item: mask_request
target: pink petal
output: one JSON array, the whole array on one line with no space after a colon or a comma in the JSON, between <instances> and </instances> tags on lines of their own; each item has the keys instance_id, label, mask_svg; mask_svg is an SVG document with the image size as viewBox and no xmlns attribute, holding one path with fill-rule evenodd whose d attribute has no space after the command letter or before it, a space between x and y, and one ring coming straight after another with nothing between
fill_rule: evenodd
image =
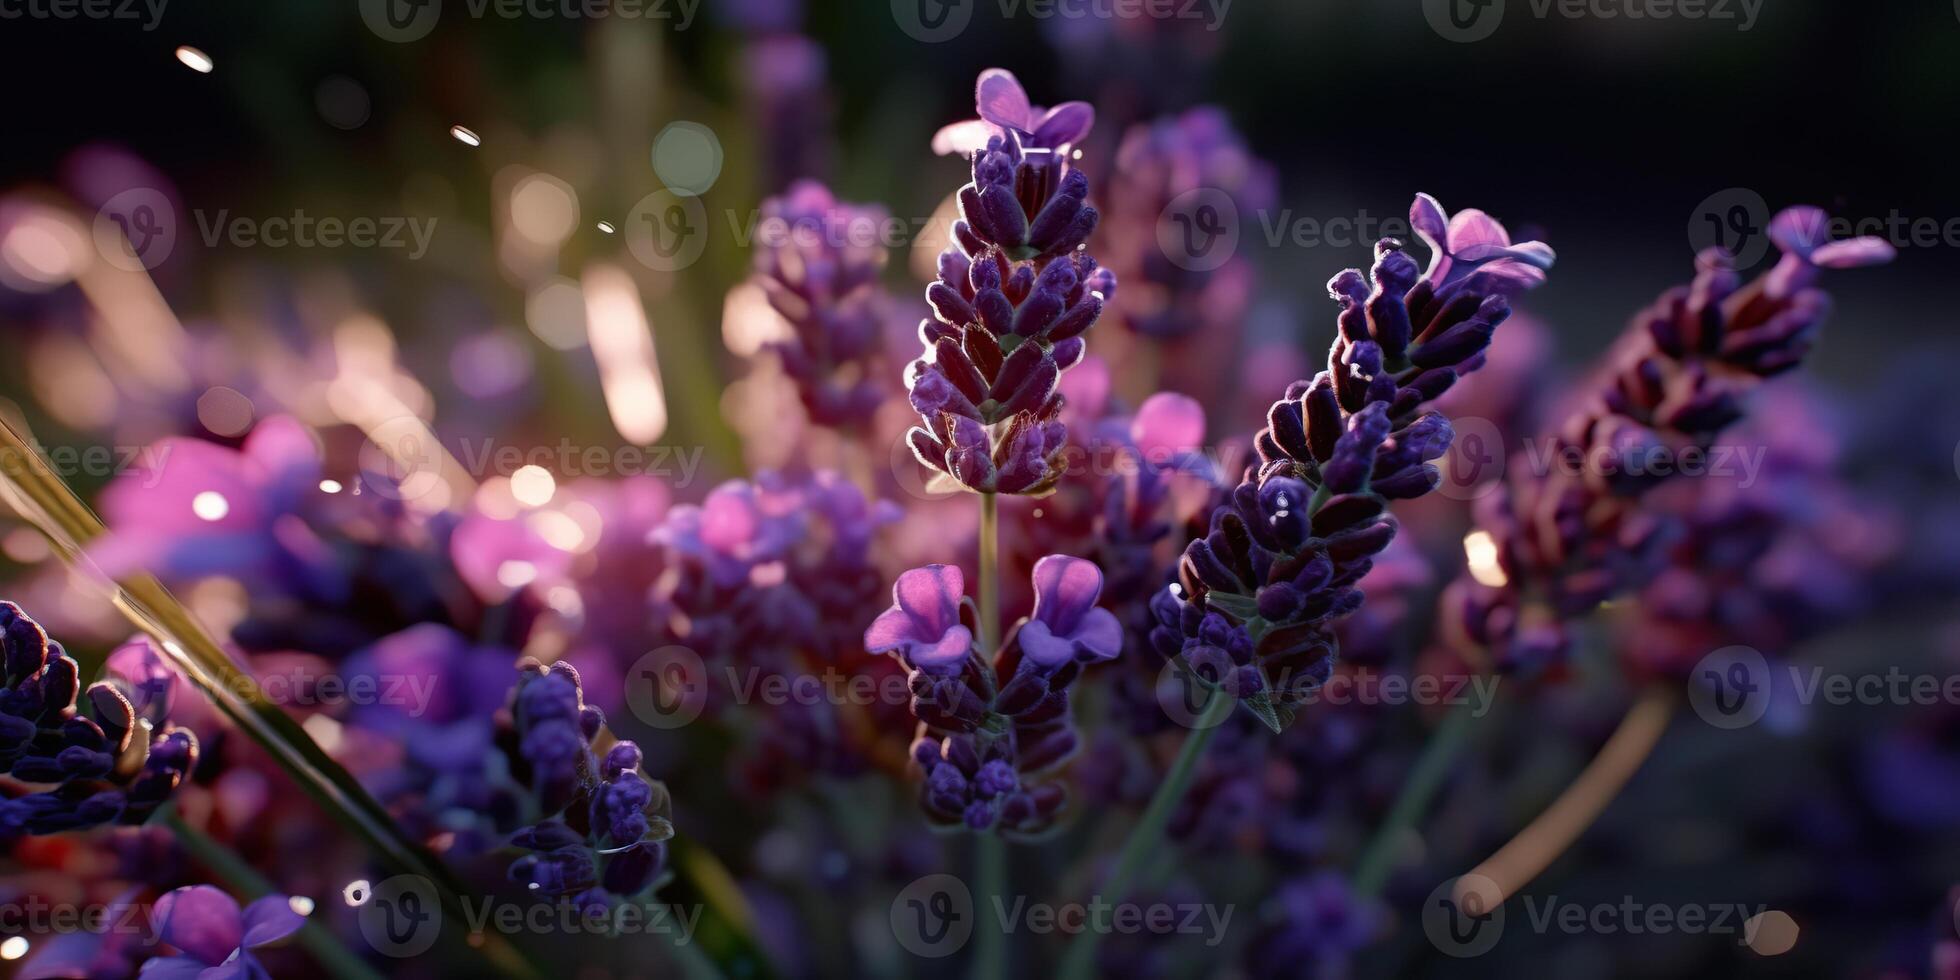
<instances>
[{"instance_id":1,"label":"pink petal","mask_svg":"<svg viewBox=\"0 0 1960 980\"><path fill-rule=\"evenodd\" d=\"M913 624L910 616L902 609L893 607L880 614L866 631L864 641L866 650L871 653L886 653L896 649L912 638Z\"/></svg>"},{"instance_id":2,"label":"pink petal","mask_svg":"<svg viewBox=\"0 0 1960 980\"><path fill-rule=\"evenodd\" d=\"M240 948L240 910L235 901L221 890L209 884L175 889L158 900L156 913L161 921L160 938L165 942L210 965L221 964Z\"/></svg>"},{"instance_id":3,"label":"pink petal","mask_svg":"<svg viewBox=\"0 0 1960 980\"><path fill-rule=\"evenodd\" d=\"M1145 461L1155 466L1166 466L1179 455L1196 451L1203 445L1206 422L1204 410L1196 400L1176 392L1159 392L1146 399L1139 408L1131 424L1131 433Z\"/></svg>"},{"instance_id":4,"label":"pink petal","mask_svg":"<svg viewBox=\"0 0 1960 980\"><path fill-rule=\"evenodd\" d=\"M1032 131L1033 112L1025 91L1013 74L1006 69L992 68L982 72L976 84L976 107L981 118L997 125L1024 131Z\"/></svg>"},{"instance_id":5,"label":"pink petal","mask_svg":"<svg viewBox=\"0 0 1960 980\"><path fill-rule=\"evenodd\" d=\"M1810 206L1798 206L1784 209L1772 219L1768 233L1773 242L1783 251L1806 257L1829 240L1829 218L1822 209Z\"/></svg>"},{"instance_id":6,"label":"pink petal","mask_svg":"<svg viewBox=\"0 0 1960 980\"><path fill-rule=\"evenodd\" d=\"M251 432L242 447L246 457L263 467L267 476L276 476L289 470L306 474L317 474L321 460L321 449L311 430L292 416L279 415L262 420Z\"/></svg>"},{"instance_id":7,"label":"pink petal","mask_svg":"<svg viewBox=\"0 0 1960 980\"><path fill-rule=\"evenodd\" d=\"M953 665L962 661L971 651L973 639L970 631L964 626L956 626L944 633L939 641L930 645L922 644L914 647L909 655L914 664L923 667L940 667Z\"/></svg>"},{"instance_id":8,"label":"pink petal","mask_svg":"<svg viewBox=\"0 0 1960 980\"><path fill-rule=\"evenodd\" d=\"M939 129L932 140L931 147L936 155L957 155L966 156L984 149L990 138L998 133L999 129L988 121L975 119L952 124Z\"/></svg>"},{"instance_id":9,"label":"pink petal","mask_svg":"<svg viewBox=\"0 0 1960 980\"><path fill-rule=\"evenodd\" d=\"M1843 269L1883 264L1891 261L1896 255L1896 250L1888 243L1876 237L1863 237L1829 243L1816 249L1811 258L1814 264L1824 268Z\"/></svg>"},{"instance_id":10,"label":"pink petal","mask_svg":"<svg viewBox=\"0 0 1960 980\"><path fill-rule=\"evenodd\" d=\"M1472 246L1483 244L1510 246L1510 239L1503 225L1479 209L1468 209L1456 214L1450 221L1448 232L1449 251L1459 256Z\"/></svg>"},{"instance_id":11,"label":"pink petal","mask_svg":"<svg viewBox=\"0 0 1960 980\"><path fill-rule=\"evenodd\" d=\"M1088 135L1094 124L1094 109L1088 102L1070 101L1056 106L1048 111L1036 124L1033 131L1035 137L1034 142L1043 146L1055 147L1078 142Z\"/></svg>"},{"instance_id":12,"label":"pink petal","mask_svg":"<svg viewBox=\"0 0 1960 980\"><path fill-rule=\"evenodd\" d=\"M1412 204L1409 217L1413 230L1433 247L1440 248L1448 239L1447 214L1437 199L1426 193L1419 193Z\"/></svg>"},{"instance_id":13,"label":"pink petal","mask_svg":"<svg viewBox=\"0 0 1960 980\"><path fill-rule=\"evenodd\" d=\"M1034 618L1046 623L1058 633L1073 634L1084 614L1095 605L1103 582L1102 571L1092 562L1065 555L1049 555L1039 560L1032 571L1035 591Z\"/></svg>"},{"instance_id":14,"label":"pink petal","mask_svg":"<svg viewBox=\"0 0 1960 980\"><path fill-rule=\"evenodd\" d=\"M893 594L897 607L910 615L917 625L928 633L924 640L957 627L959 620L959 605L963 595L963 574L957 565L933 564L903 572L894 585Z\"/></svg>"},{"instance_id":15,"label":"pink petal","mask_svg":"<svg viewBox=\"0 0 1960 980\"><path fill-rule=\"evenodd\" d=\"M305 923L305 918L291 907L290 899L285 895L271 894L251 902L242 913L243 934L241 944L245 949L271 943L297 932Z\"/></svg>"}]
</instances>

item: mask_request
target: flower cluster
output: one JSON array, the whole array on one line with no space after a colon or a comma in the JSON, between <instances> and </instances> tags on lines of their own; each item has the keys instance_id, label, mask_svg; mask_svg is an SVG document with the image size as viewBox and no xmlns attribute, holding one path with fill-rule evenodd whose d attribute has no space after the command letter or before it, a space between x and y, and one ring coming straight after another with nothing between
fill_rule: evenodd
<instances>
[{"instance_id":1,"label":"flower cluster","mask_svg":"<svg viewBox=\"0 0 1960 980\"><path fill-rule=\"evenodd\" d=\"M831 427L866 426L884 400L883 374L878 365L888 300L878 281L888 255L878 236L888 216L882 207L842 204L820 183L806 179L762 203L755 277L771 305L789 326L789 335L771 343L812 421Z\"/></svg>"},{"instance_id":2,"label":"flower cluster","mask_svg":"<svg viewBox=\"0 0 1960 980\"><path fill-rule=\"evenodd\" d=\"M1059 459L1066 439L1057 387L1061 373L1080 362L1086 350L1083 334L1097 321L1116 281L1081 249L1099 217L1088 203L1088 177L1069 164L1070 146L1087 133L1093 114L1061 107L1044 112L1034 109L1011 74L996 69L980 76L977 97L982 119L971 125L988 134L971 156L972 181L958 192L961 217L952 228L953 245L940 254L937 279L927 289L933 316L922 321L919 332L926 351L906 372L911 404L923 421L906 436L915 455L925 465L975 492L1039 495L1050 490L1061 474Z\"/></svg>"},{"instance_id":3,"label":"flower cluster","mask_svg":"<svg viewBox=\"0 0 1960 980\"><path fill-rule=\"evenodd\" d=\"M1228 346L1222 342L1236 332L1250 302L1256 280L1251 261L1236 254L1215 265L1169 254L1158 243L1157 230L1165 215L1183 195L1202 195L1201 204L1213 197L1229 202L1242 218L1271 208L1277 197L1277 180L1270 166L1253 157L1221 109L1207 106L1131 128L1124 136L1107 181L1109 210L1097 242L1112 258L1111 264L1129 285L1119 306L1125 326L1145 336L1169 341L1203 331L1209 345Z\"/></svg>"},{"instance_id":4,"label":"flower cluster","mask_svg":"<svg viewBox=\"0 0 1960 980\"><path fill-rule=\"evenodd\" d=\"M1554 254L1538 241L1513 244L1503 226L1477 210L1447 218L1435 200L1422 194L1411 209L1411 223L1432 251L1424 273L1395 239L1377 242L1371 274L1349 269L1330 280L1329 291L1342 309L1327 368L1310 381L1297 381L1271 409L1255 444L1261 461L1214 514L1209 534L1187 547L1179 569L1179 584L1153 597L1153 647L1236 699L1276 731L1291 719L1291 702L1329 675L1337 645L1333 624L1362 604L1357 583L1396 533L1388 502L1420 496L1437 486L1441 474L1431 462L1448 450L1453 432L1444 417L1420 409L1480 364L1495 329L1509 315L1508 294L1542 281Z\"/></svg>"},{"instance_id":5,"label":"flower cluster","mask_svg":"<svg viewBox=\"0 0 1960 980\"><path fill-rule=\"evenodd\" d=\"M190 731L167 726L155 730L113 683L99 682L82 690L76 662L14 603L0 600L0 646L4 646L4 688L0 688L0 772L26 785L52 785L53 789L0 800L0 840L112 824L141 824L183 781L197 760L198 742Z\"/></svg>"},{"instance_id":6,"label":"flower cluster","mask_svg":"<svg viewBox=\"0 0 1960 980\"><path fill-rule=\"evenodd\" d=\"M1062 786L1039 780L1073 755L1078 745L1067 691L1085 664L1113 659L1120 651L1122 632L1114 614L1097 606L1103 576L1093 563L1055 554L1038 561L1034 573L1036 598L1032 615L1016 622L998 652L976 648L972 605L965 601L964 577L956 566L932 565L904 572L893 586L894 605L875 620L863 637L867 650L893 654L909 670L913 712L920 724L910 757L923 773L922 806L933 823L1026 838L1050 829L1066 801Z\"/></svg>"},{"instance_id":7,"label":"flower cluster","mask_svg":"<svg viewBox=\"0 0 1960 980\"><path fill-rule=\"evenodd\" d=\"M1495 539L1501 585L1460 579L1447 593L1445 623L1463 648L1487 652L1495 668L1529 674L1559 664L1568 646L1566 623L1648 578L1667 548L1666 523L1640 507L1639 498L1673 471L1646 461L1709 447L1717 435L1744 415L1746 396L1766 380L1801 364L1831 306L1827 294L1813 285L1823 269L1856 267L1889 261L1893 249L1876 238L1827 241L1828 217L1817 208L1797 207L1777 214L1768 232L1783 254L1771 270L1744 286L1729 254L1715 247L1699 254L1693 284L1671 290L1634 320L1615 365L1555 435L1554 452L1574 459L1607 461L1572 472L1515 467L1505 484L1479 502L1478 524Z\"/></svg>"},{"instance_id":8,"label":"flower cluster","mask_svg":"<svg viewBox=\"0 0 1960 980\"><path fill-rule=\"evenodd\" d=\"M635 897L653 885L665 861L665 841L672 836L671 803L665 788L640 774L641 751L632 741L611 741L601 710L584 702L579 674L563 661L548 667L529 660L520 665L518 685L512 691L507 728L499 739L509 745L513 774L528 784L537 819L511 836L512 844L528 852L509 867L510 878L543 895L569 899L576 907L591 913L603 912L617 900Z\"/></svg>"}]
</instances>

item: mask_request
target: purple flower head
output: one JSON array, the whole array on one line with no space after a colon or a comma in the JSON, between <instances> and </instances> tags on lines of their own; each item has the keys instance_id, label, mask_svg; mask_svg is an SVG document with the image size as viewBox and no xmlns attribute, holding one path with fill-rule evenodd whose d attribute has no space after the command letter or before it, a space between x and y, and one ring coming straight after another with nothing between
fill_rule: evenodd
<instances>
[{"instance_id":1,"label":"purple flower head","mask_svg":"<svg viewBox=\"0 0 1960 980\"><path fill-rule=\"evenodd\" d=\"M276 416L258 423L239 450L188 437L167 439L151 448L156 467L123 474L104 491L101 505L111 532L91 549L91 556L112 576L139 568L187 579L220 574L247 580L273 579L284 582L327 563L323 548L296 515L308 493L314 492L319 479L321 453L312 433L292 417Z\"/></svg>"},{"instance_id":2,"label":"purple flower head","mask_svg":"<svg viewBox=\"0 0 1960 980\"><path fill-rule=\"evenodd\" d=\"M701 505L678 505L669 511L665 523L653 533L655 540L702 564L715 583L726 586L745 582L755 566L779 559L798 539L801 529L796 499L764 493L754 484L733 479L714 488Z\"/></svg>"},{"instance_id":3,"label":"purple flower head","mask_svg":"<svg viewBox=\"0 0 1960 980\"><path fill-rule=\"evenodd\" d=\"M1556 665L1569 647L1569 623L1663 570L1672 539L1671 523L1642 499L1664 481L1658 468L1641 465L1657 454L1707 450L1718 434L1745 416L1748 397L1766 380L1798 367L1811 350L1830 307L1830 297L1814 285L1822 269L1864 266L1888 260L1893 250L1875 238L1829 242L1826 217L1816 208L1791 208L1773 218L1769 234L1784 254L1770 271L1745 285L1729 253L1717 248L1698 254L1693 283L1672 289L1636 317L1596 387L1555 433L1553 448L1563 458L1604 461L1581 472L1513 470L1508 481L1478 502L1477 524L1494 539L1504 584L1491 587L1466 578L1451 585L1444 595L1445 628L1467 656L1482 657L1500 670L1531 673Z\"/></svg>"},{"instance_id":4,"label":"purple flower head","mask_svg":"<svg viewBox=\"0 0 1960 980\"><path fill-rule=\"evenodd\" d=\"M867 425L887 393L877 380L881 372L882 338L891 303L877 281L888 256L881 235L889 214L881 207L839 203L823 185L807 179L763 203L753 279L790 330L772 345L812 419L821 425Z\"/></svg>"},{"instance_id":5,"label":"purple flower head","mask_svg":"<svg viewBox=\"0 0 1960 980\"><path fill-rule=\"evenodd\" d=\"M159 726L169 715L174 699L178 673L163 657L148 637L138 636L132 638L110 654L104 665L104 672L129 703L137 716Z\"/></svg>"},{"instance_id":6,"label":"purple flower head","mask_svg":"<svg viewBox=\"0 0 1960 980\"><path fill-rule=\"evenodd\" d=\"M934 315L919 324L924 353L905 371L910 401L923 423L906 434L919 462L956 484L977 492L1041 495L1051 491L1061 474L1060 455L1067 443L1058 390L1062 374L1079 363L1087 352L1083 334L1096 322L1115 289L1115 277L1080 248L1100 219L1088 202L1088 177L1045 149L1024 146L1018 130L1010 127L987 141L971 158L972 181L958 192L961 217L952 228L953 245L940 254L938 276L926 292ZM1012 76L990 73L982 76L982 93Z\"/></svg>"},{"instance_id":7,"label":"purple flower head","mask_svg":"<svg viewBox=\"0 0 1960 980\"><path fill-rule=\"evenodd\" d=\"M1075 660L1113 660L1121 651L1122 629L1113 613L1096 605L1102 587L1103 575L1094 563L1065 555L1049 555L1039 560L1034 567L1035 601L1033 614L1021 627L1017 638L1028 658L1043 668L1053 668Z\"/></svg>"},{"instance_id":8,"label":"purple flower head","mask_svg":"<svg viewBox=\"0 0 1960 980\"><path fill-rule=\"evenodd\" d=\"M1543 282L1556 254L1542 242L1532 241L1513 244L1504 226L1479 209L1468 209L1450 217L1437 200L1428 194L1418 194L1409 214L1412 228L1431 250L1430 263L1422 278L1442 297L1454 296L1453 286L1477 276L1487 277L1481 288L1495 292L1523 290Z\"/></svg>"},{"instance_id":9,"label":"purple flower head","mask_svg":"<svg viewBox=\"0 0 1960 980\"><path fill-rule=\"evenodd\" d=\"M1331 280L1328 291L1342 308L1326 371L1290 386L1254 442L1261 461L1213 515L1208 535L1186 546L1176 588L1152 599L1152 646L1166 656L1181 657L1197 676L1231 693L1270 729L1281 730L1304 693L1330 675L1337 643L1334 625L1360 607L1364 594L1355 586L1396 535L1387 503L1425 495L1441 481L1434 461L1448 449L1453 435L1447 420L1422 408L1481 363L1495 328L1510 312L1503 293L1541 281L1552 252L1536 242L1513 247L1501 227L1478 212L1466 212L1447 224L1432 198L1418 197L1411 218L1435 250L1429 277L1418 277L1414 262L1393 239L1377 243L1371 274L1349 269Z\"/></svg>"},{"instance_id":10,"label":"purple flower head","mask_svg":"<svg viewBox=\"0 0 1960 980\"><path fill-rule=\"evenodd\" d=\"M154 910L162 942L179 950L179 955L155 958L144 963L140 975L151 980L269 980L271 975L250 951L291 936L305 924L305 918L293 909L289 897L275 893L256 900L241 910L236 901L220 889L209 885L198 885L174 890L159 898Z\"/></svg>"},{"instance_id":11,"label":"purple flower head","mask_svg":"<svg viewBox=\"0 0 1960 980\"><path fill-rule=\"evenodd\" d=\"M975 99L978 119L945 126L933 137L932 150L939 155L969 155L986 148L990 139L1012 133L1027 147L1056 149L1080 142L1094 126L1094 109L1088 103L1077 101L1062 103L1049 110L1032 105L1024 88L1009 70L994 68L982 72L977 81Z\"/></svg>"},{"instance_id":12,"label":"purple flower head","mask_svg":"<svg viewBox=\"0 0 1960 980\"><path fill-rule=\"evenodd\" d=\"M140 824L175 790L196 760L197 742L188 731L163 725L152 733L140 723L130 702L108 681L81 688L76 662L35 621L10 602L0 601L0 646L4 646L4 686L0 686L0 773L21 783L54 786L51 790L0 800L0 842L24 834L46 834L110 823ZM133 739L148 736L147 755L131 756Z\"/></svg>"},{"instance_id":13,"label":"purple flower head","mask_svg":"<svg viewBox=\"0 0 1960 980\"><path fill-rule=\"evenodd\" d=\"M973 632L961 622L961 607L964 596L963 574L957 566L934 564L901 573L893 587L894 606L878 616L863 637L867 651L874 653L896 653L907 663L922 671L948 673L967 658L973 647Z\"/></svg>"}]
</instances>

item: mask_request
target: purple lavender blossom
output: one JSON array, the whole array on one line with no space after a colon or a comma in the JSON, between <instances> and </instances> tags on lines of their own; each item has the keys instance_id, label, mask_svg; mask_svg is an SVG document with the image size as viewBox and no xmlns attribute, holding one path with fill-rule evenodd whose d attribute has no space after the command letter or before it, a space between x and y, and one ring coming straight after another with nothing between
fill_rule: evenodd
<instances>
[{"instance_id":1,"label":"purple lavender blossom","mask_svg":"<svg viewBox=\"0 0 1960 980\"><path fill-rule=\"evenodd\" d=\"M595 746L608 737L602 711L584 702L579 672L562 661L548 667L525 660L511 695L507 731L501 741L513 747L513 771L531 785L538 819L511 835L511 845L527 851L509 867L508 878L541 895L564 899L588 914L601 913L618 900L635 897L654 884L666 858L664 841L672 837L671 803L665 787L640 774L642 755L635 742L613 741L602 760L595 757Z\"/></svg>"},{"instance_id":2,"label":"purple lavender blossom","mask_svg":"<svg viewBox=\"0 0 1960 980\"><path fill-rule=\"evenodd\" d=\"M128 700L108 681L81 688L76 662L35 621L10 602L0 601L0 646L4 646L4 687L0 687L0 772L22 783L55 786L51 790L0 800L0 840L78 829L106 823L139 824L173 793L195 763L198 743L189 731L164 725L152 732L140 722Z\"/></svg>"},{"instance_id":3,"label":"purple lavender blossom","mask_svg":"<svg viewBox=\"0 0 1960 980\"><path fill-rule=\"evenodd\" d=\"M151 980L184 980L222 977L237 980L270 980L271 975L251 951L291 936L305 924L305 918L293 909L289 897L275 893L256 900L241 910L236 901L215 886L199 885L174 890L159 898L154 909L161 941L180 950L180 955L154 958L144 963L140 975Z\"/></svg>"},{"instance_id":4,"label":"purple lavender blossom","mask_svg":"<svg viewBox=\"0 0 1960 980\"><path fill-rule=\"evenodd\" d=\"M981 76L982 119L1006 119L971 159L973 180L959 191L961 217L953 226L954 245L940 255L938 279L926 291L935 316L921 322L919 333L927 351L906 370L910 402L923 421L906 438L920 462L974 492L1040 495L1050 491L1061 475L1060 456L1067 440L1057 388L1060 374L1080 362L1086 350L1083 334L1096 323L1116 281L1080 248L1098 221L1098 211L1087 205L1088 179L1070 165L1062 137L1085 133L1091 117L1062 106L1035 119L1010 74L992 71ZM1020 123L1036 126L1024 135Z\"/></svg>"},{"instance_id":5,"label":"purple lavender blossom","mask_svg":"<svg viewBox=\"0 0 1960 980\"><path fill-rule=\"evenodd\" d=\"M1342 308L1326 372L1291 385L1254 441L1261 461L1214 514L1209 534L1186 547L1177 585L1153 598L1152 644L1162 655L1179 660L1202 681L1226 691L1275 732L1285 727L1300 696L1330 675L1338 644L1333 625L1362 605L1358 582L1396 533L1388 502L1425 495L1441 480L1433 461L1446 452L1453 435L1446 419L1420 410L1478 365L1496 327L1510 314L1506 294L1537 282L1530 273L1550 264L1552 251L1538 242L1512 246L1502 226L1476 212L1465 212L1433 247L1457 250L1419 276L1414 260L1392 238L1378 242L1371 274L1349 269L1330 280L1329 292ZM1431 198L1416 199L1411 222L1437 233L1442 213Z\"/></svg>"},{"instance_id":6,"label":"purple lavender blossom","mask_svg":"<svg viewBox=\"0 0 1960 980\"><path fill-rule=\"evenodd\" d=\"M961 606L965 598L963 573L956 565L931 565L901 573L893 587L894 605L874 621L863 638L868 653L896 653L914 668L930 672L943 671L966 660L973 647L973 632L961 622Z\"/></svg>"},{"instance_id":7,"label":"purple lavender blossom","mask_svg":"<svg viewBox=\"0 0 1960 980\"><path fill-rule=\"evenodd\" d=\"M1103 574L1092 562L1061 555L1050 555L1037 562L1034 569L1036 595L1032 617L1019 630L1018 639L1026 656L1040 667L1053 668L1074 660L1111 660L1121 652L1122 629L1114 614L1096 605L1102 586Z\"/></svg>"},{"instance_id":8,"label":"purple lavender blossom","mask_svg":"<svg viewBox=\"0 0 1960 980\"><path fill-rule=\"evenodd\" d=\"M812 421L833 427L866 427L885 398L882 360L882 333L889 314L889 299L878 281L888 256L880 237L889 214L881 207L839 203L821 183L802 179L782 195L764 201L755 262L756 281L790 329L788 337L771 343Z\"/></svg>"},{"instance_id":9,"label":"purple lavender blossom","mask_svg":"<svg viewBox=\"0 0 1960 980\"><path fill-rule=\"evenodd\" d=\"M1079 143L1093 127L1095 116L1093 107L1088 102L1074 101L1060 104L1051 109L1032 105L1024 88L1009 70L994 68L982 72L977 81L975 99L978 118L943 127L933 138L932 147L936 154L970 156L987 148L992 139L1013 134L1022 146L1030 148L1057 149Z\"/></svg>"},{"instance_id":10,"label":"purple lavender blossom","mask_svg":"<svg viewBox=\"0 0 1960 980\"><path fill-rule=\"evenodd\" d=\"M1770 236L1784 253L1771 270L1744 286L1728 253L1714 247L1699 254L1694 283L1671 290L1636 318L1619 349L1618 363L1557 434L1554 450L1561 458L1602 463L1535 472L1518 465L1505 485L1478 502L1478 524L1495 539L1502 584L1482 584L1465 578L1444 593L1444 625L1459 648L1487 652L1496 669L1530 673L1558 665L1569 646L1566 624L1610 598L1638 586L1658 569L1668 544L1667 524L1641 506L1641 498L1675 469L1645 465L1653 457L1707 449L1719 433L1744 416L1746 396L1770 378L1801 365L1830 307L1829 296L1812 285L1822 270L1886 262L1893 250L1876 238L1824 243L1818 233L1829 223L1821 209L1803 207L1784 210L1771 222Z\"/></svg>"},{"instance_id":11,"label":"purple lavender blossom","mask_svg":"<svg viewBox=\"0 0 1960 980\"><path fill-rule=\"evenodd\" d=\"M894 589L895 604L865 632L866 649L893 652L911 673L912 711L920 724L910 757L922 773L921 804L934 823L1029 838L1051 828L1067 797L1059 785L1041 779L1075 754L1078 744L1067 692L1086 664L1111 659L1120 652L1121 632L1113 615L1096 606L1101 586L1100 570L1082 559L1052 554L1036 564L1036 614L1016 621L999 651L979 651L972 646L971 606L963 601L963 576L952 566L929 566L904 573Z\"/></svg>"}]
</instances>

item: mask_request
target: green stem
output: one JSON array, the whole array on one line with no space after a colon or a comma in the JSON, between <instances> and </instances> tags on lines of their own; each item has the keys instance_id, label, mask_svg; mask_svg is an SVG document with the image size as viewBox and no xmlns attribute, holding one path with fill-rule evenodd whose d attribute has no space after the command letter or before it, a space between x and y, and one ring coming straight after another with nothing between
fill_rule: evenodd
<instances>
[{"instance_id":1,"label":"green stem","mask_svg":"<svg viewBox=\"0 0 1960 980\"><path fill-rule=\"evenodd\" d=\"M185 822L173 806L166 805L155 818L172 832L191 857L223 881L233 891L255 900L278 892L275 886L229 848ZM381 974L343 945L318 921L309 916L298 934L298 941L330 975L343 980L381 980Z\"/></svg>"},{"instance_id":2,"label":"green stem","mask_svg":"<svg viewBox=\"0 0 1960 980\"><path fill-rule=\"evenodd\" d=\"M974 980L996 980L1005 976L1005 931L984 910L1006 891L1006 859L1004 841L994 832L984 832L976 836L974 853L979 923L979 933L973 968ZM997 494L984 493L980 495L977 585L980 643L983 659L990 664L1000 645L998 503Z\"/></svg>"},{"instance_id":3,"label":"green stem","mask_svg":"<svg viewBox=\"0 0 1960 980\"><path fill-rule=\"evenodd\" d=\"M1146 861L1163 847L1162 837L1173 813L1189 785L1209 743L1238 702L1220 690L1212 689L1207 703L1171 767L1123 844L1110 876L1094 897L1099 903L1113 907L1123 902ZM1059 975L1064 980L1086 980L1093 975L1096 947L1103 933L1088 929L1068 945Z\"/></svg>"},{"instance_id":4,"label":"green stem","mask_svg":"<svg viewBox=\"0 0 1960 980\"><path fill-rule=\"evenodd\" d=\"M1368 897L1378 895L1390 874L1407 832L1419 823L1453 763L1467 742L1467 735L1476 716L1475 703L1467 699L1452 707L1441 724L1432 732L1385 818L1365 848L1354 873L1353 886L1358 895Z\"/></svg>"},{"instance_id":5,"label":"green stem","mask_svg":"<svg viewBox=\"0 0 1960 980\"><path fill-rule=\"evenodd\" d=\"M1004 840L995 832L976 834L975 839L976 921L975 926L979 933L973 972L974 980L999 980L1006 976L1005 929L994 913L997 898L1003 898L1006 890L1006 849Z\"/></svg>"}]
</instances>

